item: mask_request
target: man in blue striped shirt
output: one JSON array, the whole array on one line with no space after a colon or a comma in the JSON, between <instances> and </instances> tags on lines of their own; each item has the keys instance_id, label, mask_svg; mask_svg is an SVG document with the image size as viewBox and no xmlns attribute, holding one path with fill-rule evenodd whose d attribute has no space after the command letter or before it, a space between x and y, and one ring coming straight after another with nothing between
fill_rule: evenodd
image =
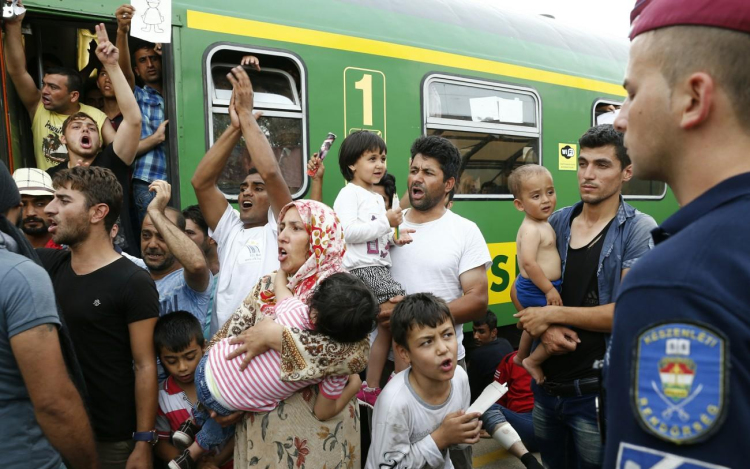
<instances>
[{"instance_id":1,"label":"man in blue striped shirt","mask_svg":"<svg viewBox=\"0 0 750 469\"><path fill-rule=\"evenodd\" d=\"M131 5L123 5L116 10L116 17L118 22L117 45L120 51L120 65L132 87L142 115L141 140L138 147L137 155L133 168L133 182L132 193L140 226L145 216L148 205L153 198L153 193L149 192L149 185L156 180L167 180L167 147L165 143L166 135L165 102L162 94L163 90L161 53L154 44L138 40L133 40L133 62L131 67L128 37L132 17L135 11ZM144 86L135 86L135 76L139 77Z\"/></svg>"}]
</instances>

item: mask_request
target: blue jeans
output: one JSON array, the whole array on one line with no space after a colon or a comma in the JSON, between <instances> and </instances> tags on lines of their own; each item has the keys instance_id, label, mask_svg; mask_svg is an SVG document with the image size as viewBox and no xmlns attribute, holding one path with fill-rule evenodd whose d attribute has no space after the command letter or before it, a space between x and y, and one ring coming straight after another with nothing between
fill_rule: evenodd
<instances>
[{"instance_id":1,"label":"blue jeans","mask_svg":"<svg viewBox=\"0 0 750 469\"><path fill-rule=\"evenodd\" d=\"M588 469L601 468L603 461L603 450L597 420L595 400L597 393L568 397L552 396L533 382L532 387L535 399L533 413L534 431L544 465L549 469L559 469L573 468Z\"/></svg>"},{"instance_id":2,"label":"blue jeans","mask_svg":"<svg viewBox=\"0 0 750 469\"><path fill-rule=\"evenodd\" d=\"M132 179L132 195L138 219L138 226L141 226L147 212L147 208L149 204L155 196L155 193L149 191L149 183L146 182L139 179Z\"/></svg>"},{"instance_id":3,"label":"blue jeans","mask_svg":"<svg viewBox=\"0 0 750 469\"><path fill-rule=\"evenodd\" d=\"M219 425L216 421L210 418L210 411L214 411L221 416L225 416L234 412L226 409L212 397L207 385L205 375L205 365L209 355L205 353L196 369L194 382L196 386L197 401L193 410L193 417L196 424L202 427L196 435L195 439L199 446L205 450L213 449L220 446L233 437L235 431L233 426L223 427Z\"/></svg>"},{"instance_id":4,"label":"blue jeans","mask_svg":"<svg viewBox=\"0 0 750 469\"><path fill-rule=\"evenodd\" d=\"M497 427L504 422L508 422L516 431L521 438L524 445L530 452L538 452L532 417L532 412L518 413L510 410L496 403L491 406L481 417L484 429L491 435L493 435Z\"/></svg>"}]
</instances>

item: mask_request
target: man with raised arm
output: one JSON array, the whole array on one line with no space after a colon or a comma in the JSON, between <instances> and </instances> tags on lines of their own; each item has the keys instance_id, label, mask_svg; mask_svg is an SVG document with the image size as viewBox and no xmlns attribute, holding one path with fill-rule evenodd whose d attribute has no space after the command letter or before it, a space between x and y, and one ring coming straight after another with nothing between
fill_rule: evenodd
<instances>
[{"instance_id":1,"label":"man with raised arm","mask_svg":"<svg viewBox=\"0 0 750 469\"><path fill-rule=\"evenodd\" d=\"M61 141L67 145L69 159L47 170L51 177L60 171L77 166L96 166L108 168L114 173L123 190L123 204L122 215L118 224L125 238L125 246L121 246L124 251L132 255L138 255L139 249L136 227L132 226L129 210L132 199L130 191L130 167L135 158L141 126L141 115L133 94L129 87L118 62L119 50L109 41L104 24L96 25L98 45L96 53L111 81L123 118L113 141L108 145L102 143L99 137L94 119L86 113L78 112L68 117L62 125Z\"/></svg>"},{"instance_id":2,"label":"man with raised arm","mask_svg":"<svg viewBox=\"0 0 750 469\"><path fill-rule=\"evenodd\" d=\"M131 64L130 46L127 39L135 9L132 5L124 4L117 9L115 13L118 25L116 44L121 53L119 59L121 67L134 93L143 117L143 122L133 174L133 193L138 216L138 223L142 222L150 202L154 195L148 188L154 180L168 180L167 161L166 127L168 123L163 92L162 55L154 44L140 40L134 40L133 63ZM144 86L137 86L135 82L136 74L142 81Z\"/></svg>"},{"instance_id":3,"label":"man with raised arm","mask_svg":"<svg viewBox=\"0 0 750 469\"><path fill-rule=\"evenodd\" d=\"M213 145L199 164L191 181L198 199L201 210L210 229L210 236L217 241L221 268L216 295L216 313L212 318L212 332L216 331L231 315L260 277L278 268L277 226L275 218L281 209L293 199L282 174L272 149L259 125L253 112L253 89L248 76L242 67L238 65L227 76L233 86L233 93L229 111L231 124ZM217 185L218 179L241 135L243 136L254 166L241 184L238 198L239 212L235 211Z\"/></svg>"},{"instance_id":4,"label":"man with raised arm","mask_svg":"<svg viewBox=\"0 0 750 469\"><path fill-rule=\"evenodd\" d=\"M172 207L166 207L170 200L171 186L165 181L156 181L151 184L151 189L156 195L150 204L141 228L141 245L142 259L128 257L136 264L148 270L156 285L160 298L160 316L179 310L187 311L196 317L203 325L206 317L211 293L210 287L212 280L212 275L208 268L207 261L201 250L185 233L185 219L180 211Z\"/></svg>"},{"instance_id":5,"label":"man with raised arm","mask_svg":"<svg viewBox=\"0 0 750 469\"><path fill-rule=\"evenodd\" d=\"M26 69L26 61L21 29L25 12L15 17L5 19L5 39L4 52L8 73L32 121L33 143L37 167L44 170L67 160L62 127L67 117L80 112L87 113L95 124L98 138L108 144L114 140L115 131L104 113L95 108L81 103L83 91L83 82L77 70L61 67L53 67L44 71L42 90L38 89L33 79ZM21 0L17 5L22 6Z\"/></svg>"}]
</instances>

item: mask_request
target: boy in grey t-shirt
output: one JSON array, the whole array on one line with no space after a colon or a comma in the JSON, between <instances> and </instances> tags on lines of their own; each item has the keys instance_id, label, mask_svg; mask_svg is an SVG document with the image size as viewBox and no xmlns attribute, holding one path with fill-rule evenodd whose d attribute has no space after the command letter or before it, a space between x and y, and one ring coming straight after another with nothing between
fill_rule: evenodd
<instances>
[{"instance_id":1,"label":"boy in grey t-shirt","mask_svg":"<svg viewBox=\"0 0 750 469\"><path fill-rule=\"evenodd\" d=\"M390 325L397 352L411 367L396 375L384 388L375 405L373 416L372 442L367 458L366 469L375 469L381 467L416 467L453 468L449 455L449 447L459 447L476 443L479 439L481 425L479 413L463 414L470 403L470 390L466 372L456 364L457 344L453 319L445 302L428 293L420 293L406 296L394 310Z\"/></svg>"}]
</instances>

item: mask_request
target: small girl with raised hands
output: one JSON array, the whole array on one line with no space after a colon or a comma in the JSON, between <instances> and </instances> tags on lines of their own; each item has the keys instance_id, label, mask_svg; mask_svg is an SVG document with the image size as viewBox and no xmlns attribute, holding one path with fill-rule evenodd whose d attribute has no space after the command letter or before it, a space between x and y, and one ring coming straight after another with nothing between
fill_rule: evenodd
<instances>
[{"instance_id":1,"label":"small girl with raised hands","mask_svg":"<svg viewBox=\"0 0 750 469\"><path fill-rule=\"evenodd\" d=\"M372 290L380 304L387 302L390 298L405 294L403 287L390 276L391 262L389 251L392 245L400 246L413 241L409 235L413 230L400 230L400 236L394 239L394 230L404 219L400 208L388 209L380 195L374 192L373 187L386 175L386 144L379 135L367 131L358 131L347 136L340 147L339 162L342 174L348 183L339 193L334 203L334 209L342 225L347 249L343 261L344 267L351 273L358 277ZM379 385L381 376L391 345L391 335L389 330L378 324L377 336L372 344L367 369L366 380L357 396L361 404L373 407L380 390ZM397 362L396 369L406 368L401 363Z\"/></svg>"}]
</instances>

